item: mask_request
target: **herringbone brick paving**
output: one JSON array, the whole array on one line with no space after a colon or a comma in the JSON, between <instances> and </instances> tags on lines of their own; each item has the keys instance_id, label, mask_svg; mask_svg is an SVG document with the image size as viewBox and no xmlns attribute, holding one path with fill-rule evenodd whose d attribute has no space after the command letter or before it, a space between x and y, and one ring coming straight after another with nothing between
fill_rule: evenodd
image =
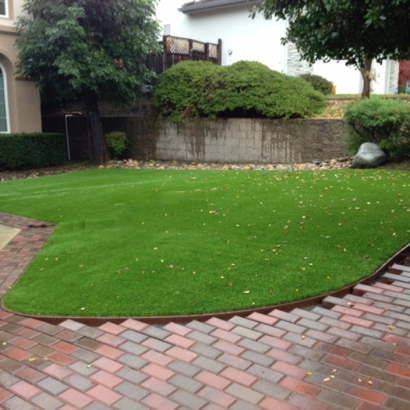
<instances>
[{"instance_id":1,"label":"herringbone brick paving","mask_svg":"<svg viewBox=\"0 0 410 410\"><path fill-rule=\"evenodd\" d=\"M245 318L239 317L223 320L216 317L204 322L192 321L184 325L172 323L159 327L128 319L119 324L106 323L98 327L91 327L69 319L56 325L0 311L0 406L5 409L88 410L116 409L201 410L222 409L241 410L264 409L268 410L297 409L345 409L364 410L381 409L406 410L410 408L410 268L394 264L381 280L371 286L357 285L352 293L342 298L326 297L321 305L309 310L295 309L290 312L274 310L268 314L253 313ZM4 269L11 257L17 259L14 239L0 255L0 274L6 276L12 271ZM40 239L28 236L28 241L40 247Z\"/></svg>"}]
</instances>

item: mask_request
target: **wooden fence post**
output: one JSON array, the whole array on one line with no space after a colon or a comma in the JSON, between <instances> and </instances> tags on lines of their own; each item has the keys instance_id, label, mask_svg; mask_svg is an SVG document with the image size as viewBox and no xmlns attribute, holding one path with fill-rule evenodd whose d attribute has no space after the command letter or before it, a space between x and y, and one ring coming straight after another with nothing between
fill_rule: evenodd
<instances>
[{"instance_id":1,"label":"wooden fence post","mask_svg":"<svg viewBox=\"0 0 410 410\"><path fill-rule=\"evenodd\" d=\"M166 71L168 67L167 66L167 56L168 52L167 45L167 37L169 36L164 35L163 38L163 72L165 72Z\"/></svg>"},{"instance_id":2,"label":"wooden fence post","mask_svg":"<svg viewBox=\"0 0 410 410\"><path fill-rule=\"evenodd\" d=\"M218 65L222 65L222 40L220 39L218 39L217 56L217 63Z\"/></svg>"}]
</instances>

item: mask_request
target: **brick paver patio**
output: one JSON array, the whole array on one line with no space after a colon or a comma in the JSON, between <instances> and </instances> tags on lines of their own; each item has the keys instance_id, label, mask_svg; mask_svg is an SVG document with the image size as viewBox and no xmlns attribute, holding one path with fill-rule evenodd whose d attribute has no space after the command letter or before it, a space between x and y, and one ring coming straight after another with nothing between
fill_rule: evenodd
<instances>
[{"instance_id":1,"label":"brick paver patio","mask_svg":"<svg viewBox=\"0 0 410 410\"><path fill-rule=\"evenodd\" d=\"M192 321L183 325L172 323L159 327L128 318L118 325L108 322L98 327L91 327L67 318L57 325L0 311L0 407L5 409L88 410L116 409L201 410L223 409L240 410L264 409L268 410L297 409L345 409L366 410L381 409L408 410L410 406L410 268L394 264L380 281L371 286L357 285L352 293L342 298L326 297L321 305L309 310L295 309L290 312L274 310L268 314L253 313L246 317L234 317L228 320L212 318L204 322ZM23 229L0 253L1 291L6 291L22 272L53 230L53 226L33 227L39 222L0 214L0 223Z\"/></svg>"}]
</instances>

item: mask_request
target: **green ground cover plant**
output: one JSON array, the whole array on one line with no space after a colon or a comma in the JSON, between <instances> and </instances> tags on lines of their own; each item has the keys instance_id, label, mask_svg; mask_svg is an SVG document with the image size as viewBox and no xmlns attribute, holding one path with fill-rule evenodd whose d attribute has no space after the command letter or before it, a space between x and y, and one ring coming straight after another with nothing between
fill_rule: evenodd
<instances>
[{"instance_id":1,"label":"green ground cover plant","mask_svg":"<svg viewBox=\"0 0 410 410\"><path fill-rule=\"evenodd\" d=\"M198 62L189 61L179 63L160 75L154 92L153 103L158 114L163 117L169 117L176 122L181 122L190 117L231 118L267 118L271 119L308 118L324 110L326 104L323 94L314 90L311 84L301 78L289 76L275 71L258 62L241 61L229 66L218 66L208 62Z\"/></svg>"},{"instance_id":2,"label":"green ground cover plant","mask_svg":"<svg viewBox=\"0 0 410 410\"><path fill-rule=\"evenodd\" d=\"M144 316L215 312L267 306L314 296L351 284L371 274L393 254L410 241L410 196L409 172L390 170L355 170L296 172L201 171L101 169L26 180L4 182L0 184L0 211L36 218L58 224L57 229L17 284L3 299L7 307L16 311L33 314L93 316Z\"/></svg>"}]
</instances>

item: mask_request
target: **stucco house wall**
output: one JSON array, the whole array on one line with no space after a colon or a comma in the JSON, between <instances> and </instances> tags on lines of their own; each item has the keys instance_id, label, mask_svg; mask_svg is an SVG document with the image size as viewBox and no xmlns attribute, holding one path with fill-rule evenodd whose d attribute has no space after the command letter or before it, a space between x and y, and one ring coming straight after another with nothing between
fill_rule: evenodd
<instances>
[{"instance_id":1,"label":"stucco house wall","mask_svg":"<svg viewBox=\"0 0 410 410\"><path fill-rule=\"evenodd\" d=\"M17 37L14 28L15 19L21 12L24 0L5 0L5 13L0 15L0 79L2 87L0 89L3 94L5 103L6 120L1 122L0 132L12 133L27 132L41 132L41 119L40 98L38 89L35 82L20 79L15 76L16 66L18 54L14 46Z\"/></svg>"},{"instance_id":2,"label":"stucco house wall","mask_svg":"<svg viewBox=\"0 0 410 410\"><path fill-rule=\"evenodd\" d=\"M193 12L186 14L179 10L189 0L160 0L157 9L157 17L166 28L168 34L175 36L191 38L199 41L216 43L218 39L222 39L222 65L229 65L241 60L259 61L274 70L291 75L299 75L303 73L314 73L322 76L335 83L337 94L357 94L362 92L362 81L360 72L355 68L347 67L343 61L326 63L319 61L312 66L301 59L294 45L290 44L283 46L280 39L286 34L286 22L282 20L265 20L262 15L256 15L255 19L250 18L250 5L253 0L247 2L224 0L210 0L206 3L230 4L229 6ZM373 84L373 92L381 94L393 93L398 84L398 62L388 60L382 64L374 64L374 75L376 80Z\"/></svg>"}]
</instances>

